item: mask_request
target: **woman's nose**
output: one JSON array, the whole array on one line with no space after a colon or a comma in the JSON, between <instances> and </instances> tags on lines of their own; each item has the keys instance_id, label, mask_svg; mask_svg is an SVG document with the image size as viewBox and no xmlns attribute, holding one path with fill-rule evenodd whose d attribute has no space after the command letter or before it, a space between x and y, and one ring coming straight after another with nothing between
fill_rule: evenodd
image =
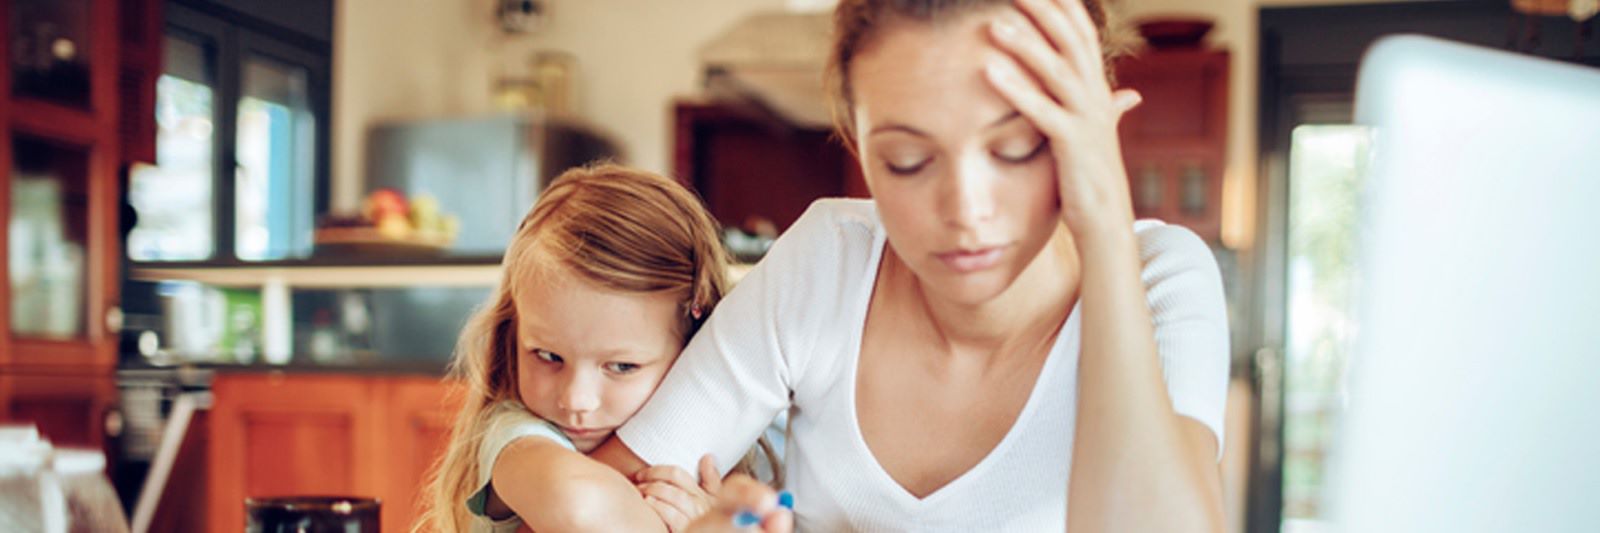
<instances>
[{"instance_id":1,"label":"woman's nose","mask_svg":"<svg viewBox=\"0 0 1600 533\"><path fill-rule=\"evenodd\" d=\"M941 189L941 214L947 225L957 228L970 228L993 217L997 210L993 188L995 185L996 173L993 166L979 157L963 157L955 162L950 175L945 178L945 184Z\"/></svg>"}]
</instances>

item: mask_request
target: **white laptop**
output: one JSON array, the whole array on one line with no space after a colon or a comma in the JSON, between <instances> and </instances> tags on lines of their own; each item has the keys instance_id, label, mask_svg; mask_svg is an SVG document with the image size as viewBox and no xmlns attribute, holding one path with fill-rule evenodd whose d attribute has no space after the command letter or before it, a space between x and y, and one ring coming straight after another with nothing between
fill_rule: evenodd
<instances>
[{"instance_id":1,"label":"white laptop","mask_svg":"<svg viewBox=\"0 0 1600 533\"><path fill-rule=\"evenodd\" d=\"M1350 367L1347 407L1330 461L1328 506L1343 532L1600 532L1600 71L1414 35L1381 39L1365 55L1358 78L1356 122L1371 126L1373 153L1361 200L1357 343Z\"/></svg>"}]
</instances>

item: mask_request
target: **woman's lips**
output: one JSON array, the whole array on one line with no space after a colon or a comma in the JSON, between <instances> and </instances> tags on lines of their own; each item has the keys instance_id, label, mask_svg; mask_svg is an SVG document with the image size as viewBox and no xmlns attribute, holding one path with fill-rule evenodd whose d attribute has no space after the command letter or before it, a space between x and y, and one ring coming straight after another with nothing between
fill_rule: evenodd
<instances>
[{"instance_id":1,"label":"woman's lips","mask_svg":"<svg viewBox=\"0 0 1600 533\"><path fill-rule=\"evenodd\" d=\"M964 249L935 254L948 268L959 273L968 273L988 269L998 264L1005 246L993 246L974 249Z\"/></svg>"}]
</instances>

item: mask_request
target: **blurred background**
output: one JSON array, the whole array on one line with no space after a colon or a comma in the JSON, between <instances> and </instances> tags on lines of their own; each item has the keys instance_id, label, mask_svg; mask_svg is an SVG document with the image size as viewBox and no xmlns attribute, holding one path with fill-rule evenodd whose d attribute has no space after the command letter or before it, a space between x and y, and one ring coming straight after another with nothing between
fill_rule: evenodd
<instances>
[{"instance_id":1,"label":"blurred background","mask_svg":"<svg viewBox=\"0 0 1600 533\"><path fill-rule=\"evenodd\" d=\"M828 48L832 0L7 0L0 8L0 78L10 79L0 107L0 269L0 422L33 427L57 447L91 451L104 461L82 468L115 491L118 509L137 530L218 531L242 524L244 497L337 492L380 497L386 532L407 529L424 471L439 451L453 412L441 377L460 325L498 281L498 262L514 226L548 180L570 166L607 158L672 176L697 191L725 227L725 241L747 269L814 198L868 195L852 157L833 139L820 76ZM1141 49L1115 66L1119 83L1142 91L1146 103L1126 118L1120 131L1137 214L1191 227L1210 244L1224 273L1234 349L1224 474L1231 531L1304 533L1324 530L1323 463L1341 393L1350 335L1354 202L1366 159L1367 133L1350 124L1357 61L1375 37L1398 32L1422 33L1586 65L1600 65L1592 0L1353 2L1301 0L1120 0L1119 7Z\"/></svg>"}]
</instances>

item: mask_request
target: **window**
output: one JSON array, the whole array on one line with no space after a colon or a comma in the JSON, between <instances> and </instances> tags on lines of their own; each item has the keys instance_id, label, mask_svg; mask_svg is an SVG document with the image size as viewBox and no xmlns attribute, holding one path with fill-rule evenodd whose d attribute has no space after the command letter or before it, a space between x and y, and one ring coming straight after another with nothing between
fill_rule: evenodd
<instances>
[{"instance_id":1,"label":"window","mask_svg":"<svg viewBox=\"0 0 1600 533\"><path fill-rule=\"evenodd\" d=\"M200 0L167 2L164 72L157 84L157 165L138 165L130 175L129 200L139 216L126 245L130 261L195 261L225 264L246 261L298 259L311 255L314 217L326 208L329 50L327 42L279 25L294 21L277 11L260 14L241 13ZM303 20L325 25L331 16L331 4L316 3L326 10L309 9Z\"/></svg>"}]
</instances>

